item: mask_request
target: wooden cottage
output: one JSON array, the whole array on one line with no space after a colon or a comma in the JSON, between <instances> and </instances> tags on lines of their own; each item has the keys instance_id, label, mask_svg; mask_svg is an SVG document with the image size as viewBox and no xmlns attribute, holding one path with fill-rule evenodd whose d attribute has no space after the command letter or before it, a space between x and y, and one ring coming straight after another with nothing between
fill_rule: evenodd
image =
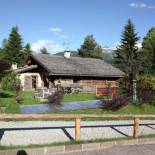
<instances>
[{"instance_id":1,"label":"wooden cottage","mask_svg":"<svg viewBox=\"0 0 155 155\"><path fill-rule=\"evenodd\" d=\"M20 75L21 82L24 90L29 90L34 89L40 87L46 87L48 88L53 87L58 84L64 85L65 84L75 84L75 83L83 87L83 92L86 92L95 93L98 95L106 95L107 91L107 87L108 88L110 95L115 96L117 95L117 91L119 86L119 79L123 77L124 73L118 69L109 64L108 64L102 60L90 58L88 58L70 57L70 53L68 52L64 52L64 56L59 56L43 54L33 54L28 58L27 62L27 66L26 66L22 68L18 68L16 71L21 74Z\"/></svg>"}]
</instances>

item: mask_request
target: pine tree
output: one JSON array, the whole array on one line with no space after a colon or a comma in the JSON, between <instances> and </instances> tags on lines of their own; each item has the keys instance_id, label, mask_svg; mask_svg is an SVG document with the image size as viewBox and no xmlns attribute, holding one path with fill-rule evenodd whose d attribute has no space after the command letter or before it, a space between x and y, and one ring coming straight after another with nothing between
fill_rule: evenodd
<instances>
[{"instance_id":1,"label":"pine tree","mask_svg":"<svg viewBox=\"0 0 155 155\"><path fill-rule=\"evenodd\" d=\"M0 59L5 59L5 53L4 49L7 43L7 39L3 39L2 44L2 48L0 48Z\"/></svg>"},{"instance_id":2,"label":"pine tree","mask_svg":"<svg viewBox=\"0 0 155 155\"><path fill-rule=\"evenodd\" d=\"M94 35L88 35L87 37L86 35L84 42L81 46L79 50L78 48L78 53L81 57L88 58L90 57L91 58L103 59L103 55L101 46L98 45L95 40L93 36Z\"/></svg>"},{"instance_id":3,"label":"pine tree","mask_svg":"<svg viewBox=\"0 0 155 155\"><path fill-rule=\"evenodd\" d=\"M24 66L27 59L30 55L32 52L31 47L29 43L27 43L23 48L21 53L22 55L21 56L21 60L24 60L22 61L21 61L21 65L19 66Z\"/></svg>"},{"instance_id":4,"label":"pine tree","mask_svg":"<svg viewBox=\"0 0 155 155\"><path fill-rule=\"evenodd\" d=\"M147 34L144 38L142 44L142 49L143 61L142 65L144 74L145 73L155 73L155 27L154 27L150 29Z\"/></svg>"},{"instance_id":5,"label":"pine tree","mask_svg":"<svg viewBox=\"0 0 155 155\"><path fill-rule=\"evenodd\" d=\"M27 43L24 47L24 49L26 56L29 56L32 52L31 47L29 43Z\"/></svg>"},{"instance_id":6,"label":"pine tree","mask_svg":"<svg viewBox=\"0 0 155 155\"><path fill-rule=\"evenodd\" d=\"M4 51L1 47L0 50L0 59L4 59L5 58L4 53Z\"/></svg>"},{"instance_id":7,"label":"pine tree","mask_svg":"<svg viewBox=\"0 0 155 155\"><path fill-rule=\"evenodd\" d=\"M6 40L8 39L3 39L2 44L2 48L5 48L6 46L8 41Z\"/></svg>"},{"instance_id":8,"label":"pine tree","mask_svg":"<svg viewBox=\"0 0 155 155\"><path fill-rule=\"evenodd\" d=\"M18 27L16 26L17 27L12 27L12 29L6 44L4 49L5 53L5 59L9 61L11 63L17 63L20 67L20 65L23 60L21 58L23 57L22 48L22 40L21 36L18 32Z\"/></svg>"},{"instance_id":9,"label":"pine tree","mask_svg":"<svg viewBox=\"0 0 155 155\"><path fill-rule=\"evenodd\" d=\"M49 54L46 48L44 46L41 50L40 48L40 53L43 54Z\"/></svg>"},{"instance_id":10,"label":"pine tree","mask_svg":"<svg viewBox=\"0 0 155 155\"><path fill-rule=\"evenodd\" d=\"M125 79L126 91L127 95L131 94L132 92L131 85L132 87L132 80L135 79L135 78L139 71L140 63L140 53L137 46L136 45L139 39L136 32L135 33L135 28L131 20L129 19L126 25L122 34L121 43L118 47L115 54L114 61L115 66L119 68L123 71L124 71L126 75Z\"/></svg>"}]
</instances>

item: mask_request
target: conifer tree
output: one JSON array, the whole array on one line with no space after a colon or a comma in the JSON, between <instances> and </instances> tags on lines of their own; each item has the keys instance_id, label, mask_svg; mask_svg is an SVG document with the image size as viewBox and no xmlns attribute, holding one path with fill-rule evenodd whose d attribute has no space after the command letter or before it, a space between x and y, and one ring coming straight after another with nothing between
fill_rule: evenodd
<instances>
[{"instance_id":1,"label":"conifer tree","mask_svg":"<svg viewBox=\"0 0 155 155\"><path fill-rule=\"evenodd\" d=\"M154 73L155 75L155 27L154 27L150 29L147 34L144 38L142 44L142 48L143 64L142 62L143 72L146 73Z\"/></svg>"},{"instance_id":2,"label":"conifer tree","mask_svg":"<svg viewBox=\"0 0 155 155\"><path fill-rule=\"evenodd\" d=\"M134 25L130 19L129 19L127 23L124 28L124 31L122 32L121 43L118 47L115 54L114 61L115 66L121 69L126 74L125 81L126 94L128 95L132 93L132 80L135 79L136 76L139 72L140 68L140 51L139 51L137 46L136 45L139 40L139 36L138 38L136 31L135 33L135 29Z\"/></svg>"},{"instance_id":3,"label":"conifer tree","mask_svg":"<svg viewBox=\"0 0 155 155\"><path fill-rule=\"evenodd\" d=\"M2 47L0 49L0 59L4 59L5 57L5 53L4 49L7 43L7 39L3 39L2 43Z\"/></svg>"},{"instance_id":4,"label":"conifer tree","mask_svg":"<svg viewBox=\"0 0 155 155\"><path fill-rule=\"evenodd\" d=\"M44 46L41 50L40 48L40 53L43 54L49 54L46 48Z\"/></svg>"},{"instance_id":5,"label":"conifer tree","mask_svg":"<svg viewBox=\"0 0 155 155\"><path fill-rule=\"evenodd\" d=\"M32 53L32 51L31 47L29 43L27 43L24 47L25 55L28 56Z\"/></svg>"},{"instance_id":6,"label":"conifer tree","mask_svg":"<svg viewBox=\"0 0 155 155\"><path fill-rule=\"evenodd\" d=\"M20 66L24 66L27 59L33 51L32 52L31 47L29 43L27 43L23 48L21 54L21 59Z\"/></svg>"},{"instance_id":7,"label":"conifer tree","mask_svg":"<svg viewBox=\"0 0 155 155\"><path fill-rule=\"evenodd\" d=\"M22 40L21 36L18 32L18 27L16 26L17 27L12 27L12 29L6 44L4 48L5 55L5 59L9 61L11 63L17 63L19 67L21 64L23 55L22 50L23 46L22 48Z\"/></svg>"},{"instance_id":8,"label":"conifer tree","mask_svg":"<svg viewBox=\"0 0 155 155\"><path fill-rule=\"evenodd\" d=\"M101 46L98 45L93 36L94 35L90 35L86 36L83 44L81 46L79 50L78 48L78 53L81 57L88 58L92 58L103 59L103 55Z\"/></svg>"}]
</instances>

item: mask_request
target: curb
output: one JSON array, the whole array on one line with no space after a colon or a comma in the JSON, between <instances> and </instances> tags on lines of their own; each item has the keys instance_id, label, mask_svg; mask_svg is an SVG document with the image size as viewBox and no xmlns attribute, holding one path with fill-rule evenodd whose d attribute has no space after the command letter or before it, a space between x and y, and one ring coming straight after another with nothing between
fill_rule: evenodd
<instances>
[{"instance_id":1,"label":"curb","mask_svg":"<svg viewBox=\"0 0 155 155\"><path fill-rule=\"evenodd\" d=\"M94 150L101 149L107 149L116 146L136 145L147 144L151 144L155 143L155 139L154 137L152 138L142 138L138 139L124 140L116 140L104 142L91 143L83 144L74 144L70 145L56 146L43 147L37 148L32 148L20 149L6 150L0 151L0 155L17 155L17 152L20 150L24 150L27 154L28 155L45 155L61 153L78 152Z\"/></svg>"}]
</instances>

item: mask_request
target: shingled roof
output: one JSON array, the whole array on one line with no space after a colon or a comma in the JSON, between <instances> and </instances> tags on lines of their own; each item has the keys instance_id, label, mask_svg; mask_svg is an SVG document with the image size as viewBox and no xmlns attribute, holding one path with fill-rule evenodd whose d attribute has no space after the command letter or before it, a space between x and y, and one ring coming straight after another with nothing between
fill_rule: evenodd
<instances>
[{"instance_id":1,"label":"shingled roof","mask_svg":"<svg viewBox=\"0 0 155 155\"><path fill-rule=\"evenodd\" d=\"M72 57L67 59L62 56L49 55L45 54L33 54L30 56L34 59L41 65L49 72L49 75L53 75L72 76L80 76L99 77L123 77L124 75L124 73L118 69L109 64L108 64L104 61L99 59L87 58Z\"/></svg>"}]
</instances>

